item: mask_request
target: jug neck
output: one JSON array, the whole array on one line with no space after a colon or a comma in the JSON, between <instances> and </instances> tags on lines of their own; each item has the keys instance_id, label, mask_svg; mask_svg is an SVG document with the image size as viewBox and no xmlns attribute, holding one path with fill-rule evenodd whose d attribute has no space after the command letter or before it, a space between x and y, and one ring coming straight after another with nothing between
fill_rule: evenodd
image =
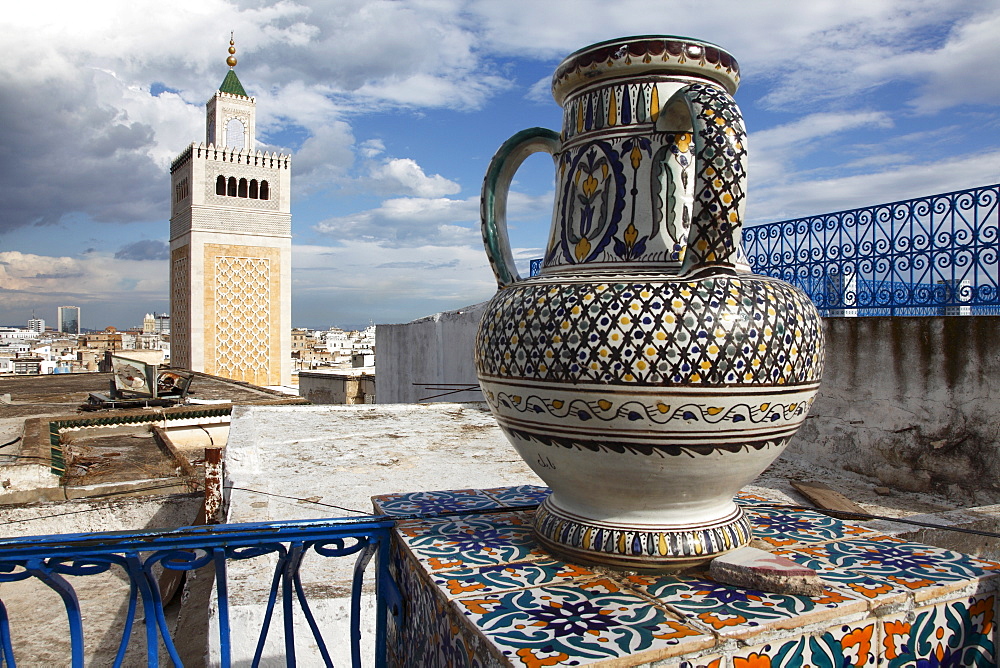
<instances>
[{"instance_id":1,"label":"jug neck","mask_svg":"<svg viewBox=\"0 0 1000 668\"><path fill-rule=\"evenodd\" d=\"M651 74L640 78L635 78L604 80L580 87L564 99L563 106L563 120L561 134L564 149L603 136L660 132L691 132L690 120L663 117L664 105L683 86L696 82L718 85L710 79L688 75Z\"/></svg>"}]
</instances>

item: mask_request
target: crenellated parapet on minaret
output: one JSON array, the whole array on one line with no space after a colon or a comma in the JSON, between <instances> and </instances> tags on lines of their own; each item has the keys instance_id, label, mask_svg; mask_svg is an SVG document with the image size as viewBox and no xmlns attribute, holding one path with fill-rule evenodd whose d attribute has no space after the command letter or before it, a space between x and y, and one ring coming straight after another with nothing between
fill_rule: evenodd
<instances>
[{"instance_id":1,"label":"crenellated parapet on minaret","mask_svg":"<svg viewBox=\"0 0 1000 668\"><path fill-rule=\"evenodd\" d=\"M190 229L228 231L238 231L231 226L236 211L274 212L273 216L261 215L248 219L240 216L240 231L250 231L247 225L251 225L256 233L267 235L290 235L290 181L291 155L193 143L171 163L172 187L171 239ZM226 212L220 211L219 207L227 208Z\"/></svg>"},{"instance_id":2,"label":"crenellated parapet on minaret","mask_svg":"<svg viewBox=\"0 0 1000 668\"><path fill-rule=\"evenodd\" d=\"M206 143L192 143L171 163L171 308L172 324L171 364L261 385L289 384L290 380L290 250L291 244L290 183L291 155L256 150L255 127L255 100L247 95L233 68L236 64L234 42L231 38L227 63L230 68L221 86L206 104Z\"/></svg>"}]
</instances>

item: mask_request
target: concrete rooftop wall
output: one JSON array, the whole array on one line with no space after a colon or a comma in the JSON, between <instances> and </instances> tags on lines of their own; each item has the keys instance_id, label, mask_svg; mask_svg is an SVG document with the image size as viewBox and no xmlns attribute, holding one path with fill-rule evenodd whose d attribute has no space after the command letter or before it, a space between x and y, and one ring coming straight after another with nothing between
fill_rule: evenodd
<instances>
[{"instance_id":1,"label":"concrete rooftop wall","mask_svg":"<svg viewBox=\"0 0 1000 668\"><path fill-rule=\"evenodd\" d=\"M978 505L1000 502L1000 318L986 316L940 317L826 318L827 366L819 394L807 420L783 457L851 471L879 479L885 485L899 490L943 493L966 503Z\"/></svg>"},{"instance_id":2,"label":"concrete rooftop wall","mask_svg":"<svg viewBox=\"0 0 1000 668\"><path fill-rule=\"evenodd\" d=\"M440 313L408 323L376 326L376 401L380 404L411 403L432 401L457 402L483 401L483 396L478 387L474 364L474 345L475 337L486 303L481 303L463 309ZM444 384L458 386L465 385L476 386L475 391L467 391L431 398L446 391L433 386Z\"/></svg>"}]
</instances>

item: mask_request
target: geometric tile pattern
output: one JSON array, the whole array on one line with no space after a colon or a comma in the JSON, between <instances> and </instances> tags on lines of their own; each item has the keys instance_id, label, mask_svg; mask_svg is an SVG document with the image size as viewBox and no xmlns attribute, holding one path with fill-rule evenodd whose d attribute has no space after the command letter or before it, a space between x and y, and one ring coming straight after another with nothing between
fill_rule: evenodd
<instances>
[{"instance_id":1,"label":"geometric tile pattern","mask_svg":"<svg viewBox=\"0 0 1000 668\"><path fill-rule=\"evenodd\" d=\"M270 364L271 297L270 293L271 273L269 260L264 258L219 256L215 258L215 291L217 360L216 373L224 377L240 379L267 378Z\"/></svg>"},{"instance_id":2,"label":"geometric tile pattern","mask_svg":"<svg viewBox=\"0 0 1000 668\"><path fill-rule=\"evenodd\" d=\"M801 596L783 595L743 589L713 581L704 576L635 575L626 577L627 583L633 588L654 598L669 602L669 606L691 622L700 624L725 637L745 638L759 633L763 629L771 630L795 628L841 616L866 611L867 603L828 586L820 596Z\"/></svg>"},{"instance_id":3,"label":"geometric tile pattern","mask_svg":"<svg viewBox=\"0 0 1000 668\"><path fill-rule=\"evenodd\" d=\"M992 575L1000 566L953 551L911 542L895 537L875 535L871 537L837 541L806 547L799 547L781 553L798 562L799 558L816 559L830 564L836 569L867 576L911 593L917 602L940 596L958 587L963 587L971 580Z\"/></svg>"},{"instance_id":4,"label":"geometric tile pattern","mask_svg":"<svg viewBox=\"0 0 1000 668\"><path fill-rule=\"evenodd\" d=\"M566 280L557 285L537 278L519 283L497 293L485 312L476 346L477 371L480 375L553 381L596 382L614 385L786 385L816 382L822 375L823 343L822 327L809 299L798 289L774 280L749 275L738 277L718 277L696 281L665 280L653 282L577 283Z\"/></svg>"},{"instance_id":5,"label":"geometric tile pattern","mask_svg":"<svg viewBox=\"0 0 1000 668\"><path fill-rule=\"evenodd\" d=\"M432 576L434 582L451 598L473 595L480 596L509 590L522 589L533 586L571 583L574 579L584 576L597 578L597 574L587 567L556 560L543 558L536 561L513 562L476 568L456 569Z\"/></svg>"},{"instance_id":6,"label":"geometric tile pattern","mask_svg":"<svg viewBox=\"0 0 1000 668\"><path fill-rule=\"evenodd\" d=\"M380 495L372 498L377 513L386 515L399 516L480 510L501 508L505 506L481 490L457 490Z\"/></svg>"},{"instance_id":7,"label":"geometric tile pattern","mask_svg":"<svg viewBox=\"0 0 1000 668\"><path fill-rule=\"evenodd\" d=\"M485 634L507 659L529 665L566 665L573 661L580 663L626 656L640 660L652 650L694 651L716 644L710 634L675 619L666 611L607 578L596 578L580 586L545 586L457 599L457 606L480 631Z\"/></svg>"},{"instance_id":8,"label":"geometric tile pattern","mask_svg":"<svg viewBox=\"0 0 1000 668\"><path fill-rule=\"evenodd\" d=\"M841 521L820 513L806 510L790 510L778 508L764 508L754 507L751 514L751 525L755 537L776 548L805 543L824 543L845 538L863 537L876 534L873 530L862 526Z\"/></svg>"},{"instance_id":9,"label":"geometric tile pattern","mask_svg":"<svg viewBox=\"0 0 1000 668\"><path fill-rule=\"evenodd\" d=\"M407 537L407 544L414 558L423 565L429 573L450 569L491 566L540 558L547 555L532 537L530 518L521 513L511 514L469 515L454 519L415 521L401 521L398 526L399 533Z\"/></svg>"},{"instance_id":10,"label":"geometric tile pattern","mask_svg":"<svg viewBox=\"0 0 1000 668\"><path fill-rule=\"evenodd\" d=\"M479 490L474 489L424 492L385 494L371 497L376 513L396 516L418 514L451 513L482 509L496 509L539 504L551 493L547 487L531 485L523 485L493 489Z\"/></svg>"},{"instance_id":11,"label":"geometric tile pattern","mask_svg":"<svg viewBox=\"0 0 1000 668\"><path fill-rule=\"evenodd\" d=\"M390 666L463 666L656 665L693 668L801 668L805 666L996 666L996 623L1000 564L883 535L854 523L841 522L816 512L769 507L783 502L744 492L737 499L757 533L781 555L818 570L824 591L818 596L783 595L740 588L713 581L703 569L671 574L633 574L569 563L542 550L531 536L532 509L480 514L484 498L503 510L503 497L515 506L544 499L545 488L529 487L386 495L375 498L376 512L410 514L423 503L430 512L454 515L400 520L394 541L391 567L408 605L403 627L389 627Z\"/></svg>"}]
</instances>

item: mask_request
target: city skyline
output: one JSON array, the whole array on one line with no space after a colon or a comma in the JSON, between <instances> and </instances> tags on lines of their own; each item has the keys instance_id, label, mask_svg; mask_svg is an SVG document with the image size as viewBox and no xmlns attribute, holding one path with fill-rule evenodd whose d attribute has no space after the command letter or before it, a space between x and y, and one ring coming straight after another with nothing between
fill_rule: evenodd
<instances>
[{"instance_id":1,"label":"city skyline","mask_svg":"<svg viewBox=\"0 0 1000 668\"><path fill-rule=\"evenodd\" d=\"M551 74L562 57L587 44L620 36L656 32L687 35L721 44L740 61L744 82L735 97L746 117L750 149L748 221L753 224L995 183L1000 169L1000 75L992 65L999 55L1000 8L994 2L755 2L718 2L711 13L687 4L658 1L505 3L447 1L238 3L210 0L150 9L138 2L61 3L43 9L12 8L1 19L4 97L0 105L0 175L0 323L24 326L32 312L52 323L59 305L78 305L86 329L139 326L146 311L168 311L169 162L192 141L204 141L204 104L223 81L230 29L235 31L239 79L257 102L260 148L292 153L292 324L311 328L400 322L482 301L496 289L477 230L479 187L490 157L504 139L527 126L559 128L562 113L547 91ZM552 167L545 156L533 156L517 175L511 197L511 238L519 264L541 255L552 207Z\"/></svg>"}]
</instances>

